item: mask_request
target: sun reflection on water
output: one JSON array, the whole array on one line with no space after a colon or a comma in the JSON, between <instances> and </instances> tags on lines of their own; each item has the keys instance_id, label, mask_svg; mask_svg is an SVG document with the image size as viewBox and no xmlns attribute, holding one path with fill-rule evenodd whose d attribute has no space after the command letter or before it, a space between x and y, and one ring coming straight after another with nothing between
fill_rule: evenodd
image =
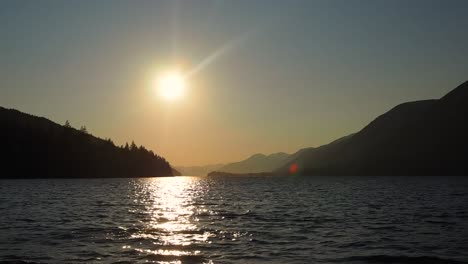
<instances>
[{"instance_id":1,"label":"sun reflection on water","mask_svg":"<svg viewBox=\"0 0 468 264\"><path fill-rule=\"evenodd\" d=\"M156 256L160 256L160 261L167 260L168 256L176 258L165 263L181 263L177 257L187 257L200 255L200 250L197 250L197 245L204 244L210 244L209 239L213 234L202 229L198 224L196 215L200 210L203 214L203 206L196 206L197 200L207 191L207 187L202 185L200 179L196 177L171 177L169 178L158 178L144 179L136 182L135 187L136 189L134 202L142 206L140 212L134 212L142 215L141 223L142 227L132 234L131 238L135 240L142 241L143 246L134 247L133 250L141 254ZM131 248L129 245L124 248ZM151 244L146 242L151 240Z\"/></svg>"}]
</instances>

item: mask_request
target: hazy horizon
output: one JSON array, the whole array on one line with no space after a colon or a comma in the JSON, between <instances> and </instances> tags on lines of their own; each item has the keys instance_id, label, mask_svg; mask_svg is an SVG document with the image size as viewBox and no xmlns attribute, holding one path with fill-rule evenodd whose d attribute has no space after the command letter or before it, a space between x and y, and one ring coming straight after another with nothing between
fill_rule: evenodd
<instances>
[{"instance_id":1,"label":"hazy horizon","mask_svg":"<svg viewBox=\"0 0 468 264\"><path fill-rule=\"evenodd\" d=\"M226 163L242 160L256 153L269 154L279 152L293 153L302 148L318 146L358 131L376 117L398 104L415 100L438 98L466 80L468 75L464 63L468 58L467 1L361 1L359 7L351 1L205 1L99 1L62 2L58 1L2 1L0 12L0 105L47 118L63 125L67 119L75 128L85 125L92 134L104 138L112 138L117 145L133 141L153 150L175 165L186 166ZM159 73L175 69L187 75L185 94L175 100L165 100L158 95L151 83Z\"/></svg>"}]
</instances>

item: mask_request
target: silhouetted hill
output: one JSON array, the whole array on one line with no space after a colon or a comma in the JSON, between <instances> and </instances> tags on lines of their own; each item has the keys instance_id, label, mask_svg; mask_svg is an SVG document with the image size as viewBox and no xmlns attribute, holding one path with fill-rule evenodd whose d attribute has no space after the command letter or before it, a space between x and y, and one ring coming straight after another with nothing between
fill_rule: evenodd
<instances>
[{"instance_id":1,"label":"silhouetted hill","mask_svg":"<svg viewBox=\"0 0 468 264\"><path fill-rule=\"evenodd\" d=\"M231 173L216 171L212 171L214 172L211 172L206 176L211 177L258 177L263 176L261 177L268 176L274 176L276 175L270 172L252 173Z\"/></svg>"},{"instance_id":2,"label":"silhouetted hill","mask_svg":"<svg viewBox=\"0 0 468 264\"><path fill-rule=\"evenodd\" d=\"M263 154L257 154L253 155L245 160L237 162L227 164L217 169L218 172L222 172L233 173L237 174L240 173L255 173L270 172L277 168L279 164L284 163L290 155L282 152L278 152L280 153L275 153L267 156Z\"/></svg>"},{"instance_id":3,"label":"silhouetted hill","mask_svg":"<svg viewBox=\"0 0 468 264\"><path fill-rule=\"evenodd\" d=\"M287 174L291 165L297 164L297 173L307 175L468 175L468 128L467 124L468 112L468 82L465 82L447 95L438 100L428 100L405 103L397 106L377 118L359 132L342 139L320 147L303 151L278 169L276 173Z\"/></svg>"},{"instance_id":4,"label":"silhouetted hill","mask_svg":"<svg viewBox=\"0 0 468 264\"><path fill-rule=\"evenodd\" d=\"M200 176L206 176L210 172L215 171L225 165L223 164L212 164L214 165L194 166L176 166L176 170L180 171L181 175Z\"/></svg>"},{"instance_id":5,"label":"silhouetted hill","mask_svg":"<svg viewBox=\"0 0 468 264\"><path fill-rule=\"evenodd\" d=\"M172 176L172 169L166 160L141 146L137 147L133 142L130 146L118 147L109 139L105 140L89 135L85 128L78 130L68 126L62 126L44 118L23 113L16 110L0 107L0 137L4 142L0 148L1 156L1 168L0 178L59 178L98 177L132 177L155 176Z\"/></svg>"},{"instance_id":6,"label":"silhouetted hill","mask_svg":"<svg viewBox=\"0 0 468 264\"><path fill-rule=\"evenodd\" d=\"M171 167L172 171L171 169L172 173L172 176L182 176L182 173L180 171L173 167Z\"/></svg>"}]
</instances>

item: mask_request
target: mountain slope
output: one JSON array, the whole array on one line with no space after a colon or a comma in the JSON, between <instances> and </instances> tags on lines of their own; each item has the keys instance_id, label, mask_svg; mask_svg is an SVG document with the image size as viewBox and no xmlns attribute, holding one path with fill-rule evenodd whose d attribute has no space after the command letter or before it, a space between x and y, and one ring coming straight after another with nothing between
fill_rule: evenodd
<instances>
[{"instance_id":1,"label":"mountain slope","mask_svg":"<svg viewBox=\"0 0 468 264\"><path fill-rule=\"evenodd\" d=\"M201 176L206 176L209 172L215 171L225 165L223 164L212 164L214 165L196 166L177 166L176 168L179 172L180 170L181 175Z\"/></svg>"},{"instance_id":2,"label":"mountain slope","mask_svg":"<svg viewBox=\"0 0 468 264\"><path fill-rule=\"evenodd\" d=\"M268 155L260 154L256 154L244 160L237 162L227 164L217 169L217 171L221 172L236 173L253 173L270 172L277 168L278 168L278 164L282 164L286 161L289 156L290 155L282 152L278 152L280 153L276 153Z\"/></svg>"},{"instance_id":3,"label":"mountain slope","mask_svg":"<svg viewBox=\"0 0 468 264\"><path fill-rule=\"evenodd\" d=\"M84 131L80 131L70 127L59 125L47 119L30 115L14 110L0 107L0 137L4 142L0 150L1 155L0 164L0 178L59 178L100 177L132 177L155 176L172 176L172 169L166 160L141 146L137 147L133 142L131 146L119 147L115 146L111 140L104 140L93 136Z\"/></svg>"},{"instance_id":4,"label":"mountain slope","mask_svg":"<svg viewBox=\"0 0 468 264\"><path fill-rule=\"evenodd\" d=\"M285 174L289 172L290 165L297 164L297 173L305 175L468 175L468 128L467 124L468 110L468 82L465 82L447 95L438 100L428 100L405 103L397 106L377 118L359 132L340 141L305 151L279 168L276 173Z\"/></svg>"}]
</instances>

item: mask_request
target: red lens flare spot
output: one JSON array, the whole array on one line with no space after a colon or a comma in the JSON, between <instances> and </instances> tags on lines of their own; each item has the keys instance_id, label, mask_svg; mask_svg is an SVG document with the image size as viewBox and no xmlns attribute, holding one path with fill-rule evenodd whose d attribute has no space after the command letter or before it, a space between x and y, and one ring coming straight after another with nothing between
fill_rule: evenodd
<instances>
[{"instance_id":1,"label":"red lens flare spot","mask_svg":"<svg viewBox=\"0 0 468 264\"><path fill-rule=\"evenodd\" d=\"M298 164L296 163L294 163L290 166L289 171L292 175L293 174L297 171L298 167Z\"/></svg>"}]
</instances>

